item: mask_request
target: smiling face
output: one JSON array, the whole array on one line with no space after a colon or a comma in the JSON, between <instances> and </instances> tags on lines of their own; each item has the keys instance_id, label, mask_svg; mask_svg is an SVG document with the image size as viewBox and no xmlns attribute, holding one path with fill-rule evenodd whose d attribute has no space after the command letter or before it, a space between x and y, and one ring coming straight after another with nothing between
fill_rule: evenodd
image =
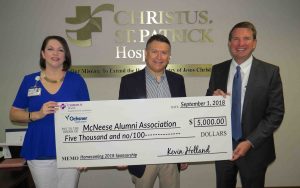
<instances>
[{"instance_id":1,"label":"smiling face","mask_svg":"<svg viewBox=\"0 0 300 188\"><path fill-rule=\"evenodd\" d=\"M244 62L249 58L256 47L257 40L253 38L253 32L251 29L247 28L235 28L231 33L231 38L228 43L228 46L231 54L235 61L239 64L243 63Z\"/></svg>"},{"instance_id":2,"label":"smiling face","mask_svg":"<svg viewBox=\"0 0 300 188\"><path fill-rule=\"evenodd\" d=\"M165 71L164 70L168 64L170 59L171 50L169 44L167 43L154 40L149 44L148 45L145 51L145 59L147 66L150 70L152 72L155 74L161 74Z\"/></svg>"},{"instance_id":3,"label":"smiling face","mask_svg":"<svg viewBox=\"0 0 300 188\"><path fill-rule=\"evenodd\" d=\"M57 68L61 69L63 68L63 64L65 60L65 51L62 45L58 40L52 39L50 40L49 40L45 47L46 48L42 51L41 52L42 56L45 61L46 65L46 68L52 68L57 69Z\"/></svg>"}]
</instances>

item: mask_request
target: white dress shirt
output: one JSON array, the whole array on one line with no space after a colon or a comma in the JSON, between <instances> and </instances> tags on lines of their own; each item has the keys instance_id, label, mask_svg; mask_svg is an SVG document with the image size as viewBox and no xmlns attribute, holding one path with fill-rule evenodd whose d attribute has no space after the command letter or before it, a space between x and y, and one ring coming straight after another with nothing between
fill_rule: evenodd
<instances>
[{"instance_id":1,"label":"white dress shirt","mask_svg":"<svg viewBox=\"0 0 300 188\"><path fill-rule=\"evenodd\" d=\"M251 68L253 59L253 58L252 54L247 60L240 65L239 65L241 69L242 86L241 101L241 111L242 113L244 99L247 86L248 81ZM239 66L233 58L230 67L230 69L228 78L227 87L227 94L228 92L231 96L233 84L233 79L236 72L236 66Z\"/></svg>"}]
</instances>

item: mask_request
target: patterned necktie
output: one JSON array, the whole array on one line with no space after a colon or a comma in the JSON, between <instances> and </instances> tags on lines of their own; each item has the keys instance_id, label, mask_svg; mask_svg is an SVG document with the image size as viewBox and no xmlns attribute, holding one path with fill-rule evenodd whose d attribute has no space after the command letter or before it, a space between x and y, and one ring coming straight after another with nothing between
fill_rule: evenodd
<instances>
[{"instance_id":1,"label":"patterned necktie","mask_svg":"<svg viewBox=\"0 0 300 188\"><path fill-rule=\"evenodd\" d=\"M241 122L241 93L242 83L240 71L240 66L237 66L236 68L236 72L233 80L232 97L232 110L231 114L232 130L232 136L235 141L237 141L242 137Z\"/></svg>"}]
</instances>

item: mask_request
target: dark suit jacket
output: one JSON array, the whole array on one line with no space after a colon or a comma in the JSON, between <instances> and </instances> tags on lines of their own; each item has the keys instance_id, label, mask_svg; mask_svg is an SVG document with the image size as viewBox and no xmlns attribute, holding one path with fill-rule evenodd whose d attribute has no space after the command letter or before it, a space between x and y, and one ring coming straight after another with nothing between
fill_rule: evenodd
<instances>
[{"instance_id":1,"label":"dark suit jacket","mask_svg":"<svg viewBox=\"0 0 300 188\"><path fill-rule=\"evenodd\" d=\"M142 70L131 74L125 75L127 76L122 77L120 86L119 95L119 99L137 99L146 98L146 82L145 69ZM183 76L180 75L170 71L165 70L167 71L165 71L169 86L171 95L173 97L186 97L186 94L184 80ZM128 167L129 172L134 175L140 178L141 177L143 176L146 166L144 165L134 165Z\"/></svg>"},{"instance_id":2,"label":"dark suit jacket","mask_svg":"<svg viewBox=\"0 0 300 188\"><path fill-rule=\"evenodd\" d=\"M253 144L253 148L250 149L245 157L247 158L247 162L254 165L264 165L266 166L276 159L273 136L274 131L279 127L283 119L284 113L284 104L282 84L278 67L259 60L255 58L253 58L252 66L250 72L249 79L247 84L243 107L241 124L242 128L243 138L248 140ZM214 90L220 89L226 92L227 90L227 83L231 61L229 60L213 66L208 89L206 95L209 96L213 95Z\"/></svg>"}]
</instances>

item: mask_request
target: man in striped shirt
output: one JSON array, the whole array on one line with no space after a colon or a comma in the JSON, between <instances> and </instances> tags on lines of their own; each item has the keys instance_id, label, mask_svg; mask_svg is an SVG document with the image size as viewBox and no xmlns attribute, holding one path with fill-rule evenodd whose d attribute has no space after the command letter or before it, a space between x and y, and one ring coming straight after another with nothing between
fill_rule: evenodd
<instances>
[{"instance_id":1,"label":"man in striped shirt","mask_svg":"<svg viewBox=\"0 0 300 188\"><path fill-rule=\"evenodd\" d=\"M153 98L185 97L186 95L184 80L183 76L173 72L166 70L166 68L169 62L171 53L171 45L168 39L164 36L160 34L156 34L149 38L146 45L145 54L146 67L141 70L122 77L119 92L119 99L130 99ZM153 188L156 179L159 178L159 184L160 188L180 188L180 176L179 171L187 168L187 163L182 164L166 164L144 165L138 165L128 166L128 169L132 176L133 183L135 184L135 188ZM158 108L157 113L160 113Z\"/></svg>"}]
</instances>

